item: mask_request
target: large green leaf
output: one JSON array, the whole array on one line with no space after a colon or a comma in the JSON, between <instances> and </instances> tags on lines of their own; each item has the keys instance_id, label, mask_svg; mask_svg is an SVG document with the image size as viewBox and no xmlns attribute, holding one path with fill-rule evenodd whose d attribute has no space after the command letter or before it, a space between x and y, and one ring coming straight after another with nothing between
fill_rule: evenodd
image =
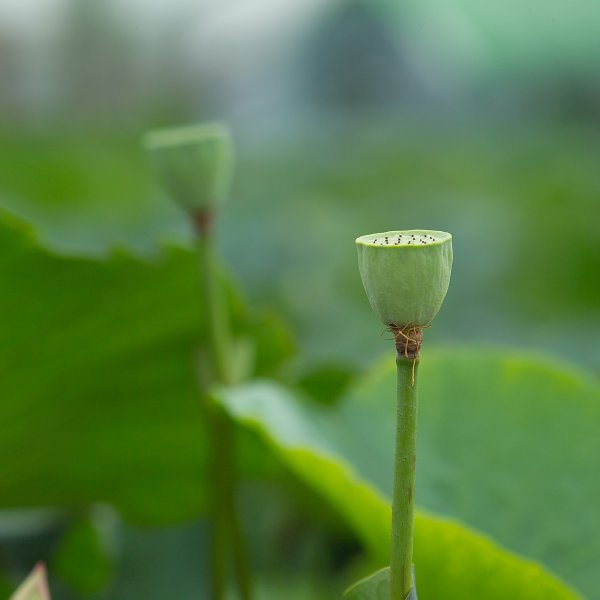
<instances>
[{"instance_id":1,"label":"large green leaf","mask_svg":"<svg viewBox=\"0 0 600 600\"><path fill-rule=\"evenodd\" d=\"M394 396L370 400L369 395L354 395L338 409L327 409L304 402L284 388L269 382L257 382L220 392L221 400L233 417L259 432L273 449L298 476L328 499L355 530L379 562L385 565L388 561L391 520L390 500L386 494L391 476L391 449L384 454L380 450L393 443ZM490 540L457 523L419 512L416 522L415 560L419 597L423 600L478 598L489 600L503 600L508 597L525 599L578 598L576 594L538 565L518 557L499 547Z\"/></svg>"},{"instance_id":2,"label":"large green leaf","mask_svg":"<svg viewBox=\"0 0 600 600\"><path fill-rule=\"evenodd\" d=\"M594 507L600 502L600 436L600 387L597 381L552 362L498 352L446 350L427 354L422 362L418 443L417 500L420 506L460 520L488 534L510 549L541 562L592 598L600 598L600 581L595 563L600 555L600 515ZM389 417L393 408L395 388L395 369L391 360L387 362L356 390L347 407L364 437L369 437L368 458L355 457L354 463L364 472L377 457L379 468L370 472L379 489L390 492L393 423Z\"/></svg>"},{"instance_id":3,"label":"large green leaf","mask_svg":"<svg viewBox=\"0 0 600 600\"><path fill-rule=\"evenodd\" d=\"M108 501L143 518L159 517L172 511L155 489L162 485L185 502L178 510L194 515L202 504L203 491L197 475L204 467L204 437L192 357L200 325L199 306L192 301L199 296L192 257L176 250L156 264L140 263L120 255L107 262L60 259L38 248L16 223L11 227L0 225L0 272L6 285L0 297L0 314L3 320L0 341L0 439L3 473L0 483L0 501L5 506L86 503L99 500Z\"/></svg>"},{"instance_id":4,"label":"large green leaf","mask_svg":"<svg viewBox=\"0 0 600 600\"><path fill-rule=\"evenodd\" d=\"M56 257L35 244L34 232L0 212L0 278L4 284L0 298L0 452L1 459L0 506L66 505L76 506L98 501L110 502L137 520L158 521L197 515L205 500L206 441L197 383L196 350L202 337L203 321L195 253L179 249L167 249L154 262L142 262L121 254L104 261ZM256 339L256 368L268 374L292 349L282 324L268 316L251 320L239 300L231 300L242 335ZM248 463L257 452L242 452Z\"/></svg>"}]
</instances>

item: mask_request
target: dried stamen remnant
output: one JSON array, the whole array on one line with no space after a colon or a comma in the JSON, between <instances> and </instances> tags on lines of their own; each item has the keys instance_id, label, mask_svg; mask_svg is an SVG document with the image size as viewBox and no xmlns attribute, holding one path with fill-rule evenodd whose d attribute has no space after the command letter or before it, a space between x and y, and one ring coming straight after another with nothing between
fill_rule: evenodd
<instances>
[{"instance_id":1,"label":"dried stamen remnant","mask_svg":"<svg viewBox=\"0 0 600 600\"><path fill-rule=\"evenodd\" d=\"M415 326L410 326L400 327L394 324L389 324L388 329L393 335L396 348L398 355L405 358L415 359L419 358L423 335L423 327Z\"/></svg>"}]
</instances>

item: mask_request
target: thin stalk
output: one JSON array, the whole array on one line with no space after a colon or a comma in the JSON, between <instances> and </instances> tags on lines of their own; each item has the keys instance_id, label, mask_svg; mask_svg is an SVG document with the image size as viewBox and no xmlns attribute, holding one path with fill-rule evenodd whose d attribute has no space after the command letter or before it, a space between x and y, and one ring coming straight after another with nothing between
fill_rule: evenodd
<instances>
[{"instance_id":1,"label":"thin stalk","mask_svg":"<svg viewBox=\"0 0 600 600\"><path fill-rule=\"evenodd\" d=\"M228 567L227 553L228 541L228 513L223 509L228 491L225 486L220 483L222 474L227 467L227 450L224 443L218 417L214 412L207 420L212 436L210 450L212 462L211 476L213 496L212 500L211 547L211 590L213 600L225 600L227 591Z\"/></svg>"},{"instance_id":2,"label":"thin stalk","mask_svg":"<svg viewBox=\"0 0 600 600\"><path fill-rule=\"evenodd\" d=\"M218 407L214 407L209 423L213 434L212 452L213 456L214 520L213 539L213 586L215 597L221 600L225 597L227 573L227 559L228 549L231 548L239 597L243 600L250 600L252 596L252 582L245 542L243 537L235 504L236 470L235 470L233 429L227 417Z\"/></svg>"},{"instance_id":3,"label":"thin stalk","mask_svg":"<svg viewBox=\"0 0 600 600\"><path fill-rule=\"evenodd\" d=\"M398 355L396 360L397 366L397 417L392 516L392 537L390 566L391 600L405 600L413 587L412 569L413 555L414 502L416 454L417 388L417 376L419 360Z\"/></svg>"},{"instance_id":4,"label":"thin stalk","mask_svg":"<svg viewBox=\"0 0 600 600\"><path fill-rule=\"evenodd\" d=\"M198 234L197 240L200 263L200 273L206 309L208 332L208 347L211 357L215 374L215 379L220 383L226 384L230 382L230 375L231 371L230 362L232 358L230 354L231 338L230 325L226 307L216 269L215 250L215 244L211 227L208 227Z\"/></svg>"},{"instance_id":5,"label":"thin stalk","mask_svg":"<svg viewBox=\"0 0 600 600\"><path fill-rule=\"evenodd\" d=\"M236 477L234 438L231 423L224 413L213 403L211 398L207 398L209 427L212 432L212 444L211 451L213 498L213 522L212 543L213 549L212 582L214 600L224 600L226 593L227 567L227 550L231 546L235 574L240 598L244 600L252 600L252 584L248 556L235 505ZM216 381L223 384L231 383L231 363L232 358L230 325L225 301L223 297L214 258L214 241L211 228L207 227L198 233L201 281L205 300L208 341L208 348L212 361Z\"/></svg>"}]
</instances>

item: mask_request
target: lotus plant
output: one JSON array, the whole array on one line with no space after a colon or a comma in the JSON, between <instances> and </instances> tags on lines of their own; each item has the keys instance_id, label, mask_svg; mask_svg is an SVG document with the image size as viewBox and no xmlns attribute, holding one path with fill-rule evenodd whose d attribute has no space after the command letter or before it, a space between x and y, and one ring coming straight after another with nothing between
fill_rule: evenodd
<instances>
[{"instance_id":1,"label":"lotus plant","mask_svg":"<svg viewBox=\"0 0 600 600\"><path fill-rule=\"evenodd\" d=\"M211 123L149 132L145 137L144 144L152 159L158 178L167 194L185 211L196 231L196 243L200 266L200 275L207 328L205 351L208 367L203 364L201 389L207 421L212 438L211 451L213 500L212 505L212 600L223 600L227 595L228 563L232 560L240 600L251 600L252 584L248 557L235 504L235 484L234 437L231 422L212 398L210 392L211 384L231 384L234 378L235 348L226 298L217 268L216 246L214 222L220 206L228 194L232 168L232 143L228 128L223 123Z\"/></svg>"},{"instance_id":2,"label":"lotus plant","mask_svg":"<svg viewBox=\"0 0 600 600\"><path fill-rule=\"evenodd\" d=\"M453 256L451 235L447 232L423 230L405 230L365 235L357 239L359 269L365 291L374 313L392 334L396 349L397 381L397 419L392 514L392 530L390 566L353 586L346 593L347 598L354 600L417 600L413 563L413 548L418 370L424 329L430 325L442 305L449 285Z\"/></svg>"}]
</instances>

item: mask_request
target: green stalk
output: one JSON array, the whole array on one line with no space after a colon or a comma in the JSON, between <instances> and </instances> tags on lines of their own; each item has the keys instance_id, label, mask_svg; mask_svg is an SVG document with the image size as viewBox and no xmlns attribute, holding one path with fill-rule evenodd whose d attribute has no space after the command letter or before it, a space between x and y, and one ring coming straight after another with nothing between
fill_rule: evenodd
<instances>
[{"instance_id":1,"label":"green stalk","mask_svg":"<svg viewBox=\"0 0 600 600\"><path fill-rule=\"evenodd\" d=\"M207 420L211 435L210 453L212 465L210 476L213 496L211 510L212 515L211 532L211 590L213 600L222 600L226 599L227 585L228 514L225 508L228 491L225 486L220 484L222 473L224 473L228 462L226 458L228 449L221 431L219 415L209 406L207 412Z\"/></svg>"},{"instance_id":2,"label":"green stalk","mask_svg":"<svg viewBox=\"0 0 600 600\"><path fill-rule=\"evenodd\" d=\"M207 397L208 424L212 433L211 462L213 466L212 479L214 494L213 517L213 553L212 580L214 600L224 600L226 593L227 567L227 548L232 547L235 574L240 598L244 600L250 600L252 596L252 584L248 556L235 505L236 475L234 437L231 423L225 414ZM205 300L208 331L208 347L212 361L216 382L223 384L231 383L232 360L230 323L216 268L214 241L211 227L206 227L199 231L198 240L201 280Z\"/></svg>"},{"instance_id":3,"label":"green stalk","mask_svg":"<svg viewBox=\"0 0 600 600\"><path fill-rule=\"evenodd\" d=\"M390 570L391 600L406 600L413 586L412 570L413 554L414 506L416 452L417 390L416 382L419 360L403 356L399 354L396 359L397 367L397 418L392 517L392 536Z\"/></svg>"},{"instance_id":4,"label":"green stalk","mask_svg":"<svg viewBox=\"0 0 600 600\"><path fill-rule=\"evenodd\" d=\"M216 380L224 385L230 383L231 368L229 362L232 358L230 354L231 338L230 326L225 302L216 269L214 236L212 232L212 227L208 226L198 234L197 241L200 263L200 274L206 308L206 313L208 329L208 347L212 361Z\"/></svg>"},{"instance_id":5,"label":"green stalk","mask_svg":"<svg viewBox=\"0 0 600 600\"><path fill-rule=\"evenodd\" d=\"M209 422L212 432L212 451L213 467L212 478L214 490L213 559L213 570L212 577L215 599L222 600L226 597L227 566L228 548L232 549L235 573L239 597L243 600L250 600L252 596L252 581L246 549L235 504L235 470L233 429L226 415L217 407L213 407Z\"/></svg>"}]
</instances>

